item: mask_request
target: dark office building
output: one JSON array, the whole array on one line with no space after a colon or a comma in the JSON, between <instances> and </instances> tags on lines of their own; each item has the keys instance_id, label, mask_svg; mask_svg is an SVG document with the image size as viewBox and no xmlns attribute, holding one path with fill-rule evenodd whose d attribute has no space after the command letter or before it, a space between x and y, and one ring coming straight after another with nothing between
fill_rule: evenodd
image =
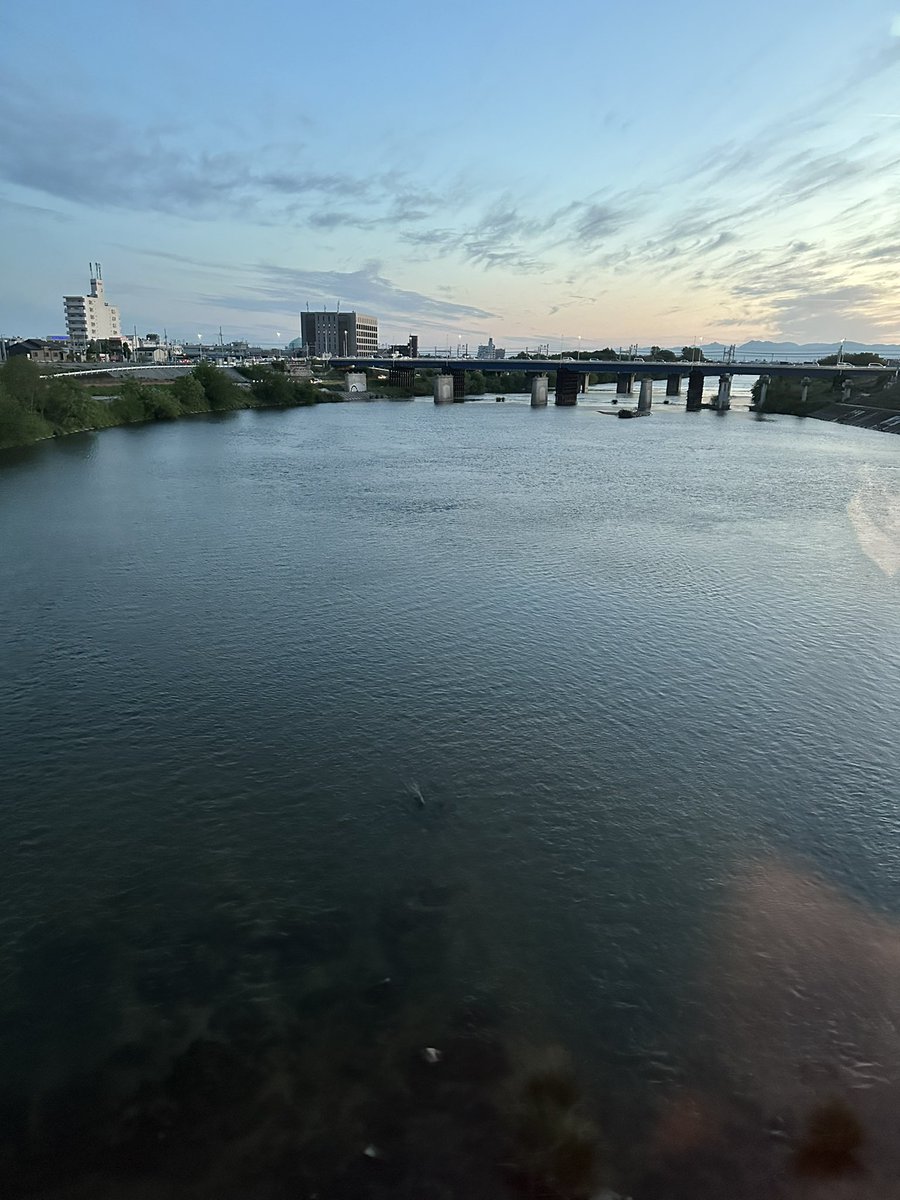
<instances>
[{"instance_id":1,"label":"dark office building","mask_svg":"<svg viewBox=\"0 0 900 1200\"><path fill-rule=\"evenodd\" d=\"M353 312L330 312L324 311L301 312L301 332L305 353L318 358L324 355L345 356L375 356L378 348L378 326L376 318Z\"/></svg>"}]
</instances>

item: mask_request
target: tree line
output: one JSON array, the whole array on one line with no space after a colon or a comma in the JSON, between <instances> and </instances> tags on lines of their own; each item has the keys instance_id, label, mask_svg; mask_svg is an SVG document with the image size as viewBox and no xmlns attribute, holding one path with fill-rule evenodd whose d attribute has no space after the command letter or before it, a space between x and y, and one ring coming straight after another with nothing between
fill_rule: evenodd
<instances>
[{"instance_id":1,"label":"tree line","mask_svg":"<svg viewBox=\"0 0 900 1200\"><path fill-rule=\"evenodd\" d=\"M246 407L285 407L310 404L337 397L323 395L310 383L293 379L266 366L248 370L249 390L240 387L220 369L203 361L189 372L165 383L145 383L131 378L113 383L61 375L44 378L38 365L23 357L13 357L0 366L0 448L19 446L56 436L149 421L168 420L199 413L222 413Z\"/></svg>"},{"instance_id":2,"label":"tree line","mask_svg":"<svg viewBox=\"0 0 900 1200\"><path fill-rule=\"evenodd\" d=\"M621 354L612 348L605 347L601 349L568 351L563 354L540 355L520 352L513 356L511 361L536 359L541 360L553 360L570 359L578 361L585 360L616 361L621 358L628 361L632 360L634 356L631 352ZM657 362L710 362L698 346L683 346L680 353L653 345L644 358Z\"/></svg>"}]
</instances>

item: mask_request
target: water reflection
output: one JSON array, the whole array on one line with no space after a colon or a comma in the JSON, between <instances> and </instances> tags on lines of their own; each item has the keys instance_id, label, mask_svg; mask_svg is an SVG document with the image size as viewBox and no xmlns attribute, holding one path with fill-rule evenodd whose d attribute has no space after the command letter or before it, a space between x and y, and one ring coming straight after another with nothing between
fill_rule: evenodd
<instances>
[{"instance_id":1,"label":"water reflection","mask_svg":"<svg viewBox=\"0 0 900 1200\"><path fill-rule=\"evenodd\" d=\"M709 965L708 985L714 1000L713 1049L731 1093L758 1108L796 1166L814 1169L817 1152L822 1173L842 1173L858 1162L869 1175L866 1195L895 1195L900 1177L900 1153L894 1119L900 1103L900 927L895 919L873 912L811 872L779 859L751 864L734 879L731 900ZM858 1122L865 1144L851 1145Z\"/></svg>"},{"instance_id":2,"label":"water reflection","mask_svg":"<svg viewBox=\"0 0 900 1200\"><path fill-rule=\"evenodd\" d=\"M862 550L889 578L895 575L900 567L900 492L896 480L896 471L867 465L860 469L860 486L848 503L847 512Z\"/></svg>"},{"instance_id":3,"label":"water reflection","mask_svg":"<svg viewBox=\"0 0 900 1200\"><path fill-rule=\"evenodd\" d=\"M660 1084L646 1116L624 1139L613 1112L628 1078L594 1079L575 1048L525 1040L500 995L460 992L451 967L456 890L425 881L387 893L366 913L338 909L266 919L240 906L172 932L148 928L144 944L123 945L112 920L90 932L63 919L24 938L15 986L4 991L0 1175L3 1196L430 1196L575 1198L628 1193L637 1200L712 1200L719 1197L895 1197L900 1168L894 1118L900 1098L900 928L794 864L772 859L749 864L733 878L703 972L706 1030L686 1052L687 1072Z\"/></svg>"}]
</instances>

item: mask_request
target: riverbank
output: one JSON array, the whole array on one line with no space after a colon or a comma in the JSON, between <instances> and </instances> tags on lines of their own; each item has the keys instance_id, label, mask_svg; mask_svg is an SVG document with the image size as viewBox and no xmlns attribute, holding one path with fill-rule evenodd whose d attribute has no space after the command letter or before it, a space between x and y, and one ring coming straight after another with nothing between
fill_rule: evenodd
<instances>
[{"instance_id":1,"label":"riverbank","mask_svg":"<svg viewBox=\"0 0 900 1200\"><path fill-rule=\"evenodd\" d=\"M210 364L200 363L190 372L162 384L131 379L118 382L66 378L43 379L37 366L25 360L13 359L0 368L0 450L17 448L76 433L93 432L124 425L176 420L184 416L220 413L257 408L288 408L340 402L349 398L341 392L318 388L307 381L293 379L269 368L257 368L249 373L246 383L238 383Z\"/></svg>"},{"instance_id":2,"label":"riverbank","mask_svg":"<svg viewBox=\"0 0 900 1200\"><path fill-rule=\"evenodd\" d=\"M850 403L834 403L809 414L815 419L900 435L900 411L895 409L872 407Z\"/></svg>"},{"instance_id":3,"label":"riverbank","mask_svg":"<svg viewBox=\"0 0 900 1200\"><path fill-rule=\"evenodd\" d=\"M762 408L766 415L792 415L851 425L887 432L900 432L900 385L893 381L889 373L873 378L845 378L843 384L847 392L842 396L829 381L814 379L803 383L797 380L776 377L769 380ZM759 411L762 377L753 384L751 410Z\"/></svg>"}]
</instances>

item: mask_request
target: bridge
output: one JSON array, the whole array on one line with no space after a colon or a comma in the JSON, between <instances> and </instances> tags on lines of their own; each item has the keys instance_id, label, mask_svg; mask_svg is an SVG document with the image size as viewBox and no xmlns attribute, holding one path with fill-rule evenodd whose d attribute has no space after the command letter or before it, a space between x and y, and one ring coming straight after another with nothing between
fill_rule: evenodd
<instances>
[{"instance_id":1,"label":"bridge","mask_svg":"<svg viewBox=\"0 0 900 1200\"><path fill-rule=\"evenodd\" d=\"M531 377L531 403L534 408L548 403L550 373L555 374L555 405L575 406L579 394L587 391L588 376L592 374L616 376L617 395L633 395L636 381L639 386L638 411L650 411L654 380L665 380L667 397L680 396L683 378L688 378L686 408L690 411L701 409L705 379L710 376L719 378L719 387L713 407L724 410L730 407L731 382L734 375L762 376L762 403L769 380L773 375L801 380L804 401L809 381L813 378L843 379L848 374L874 374L893 369L881 366L870 368L800 364L730 362L726 363L649 361L640 359L591 360L585 359L462 359L449 356L445 358L392 358L343 357L330 359L330 367L351 372L363 372L368 369L387 371L389 385L412 389L415 372L425 370L438 371L434 384L434 403L461 402L465 397L465 374L471 371L487 373L523 371Z\"/></svg>"},{"instance_id":2,"label":"bridge","mask_svg":"<svg viewBox=\"0 0 900 1200\"><path fill-rule=\"evenodd\" d=\"M173 377L188 373L192 370L192 366L181 364L160 364L156 363L122 364L113 362L111 363L98 363L88 367L72 368L60 363L61 369L40 375L44 379L52 379L64 377L85 377L95 375L111 375L115 374L136 376L148 371L150 377L164 377L164 374L169 374Z\"/></svg>"}]
</instances>

